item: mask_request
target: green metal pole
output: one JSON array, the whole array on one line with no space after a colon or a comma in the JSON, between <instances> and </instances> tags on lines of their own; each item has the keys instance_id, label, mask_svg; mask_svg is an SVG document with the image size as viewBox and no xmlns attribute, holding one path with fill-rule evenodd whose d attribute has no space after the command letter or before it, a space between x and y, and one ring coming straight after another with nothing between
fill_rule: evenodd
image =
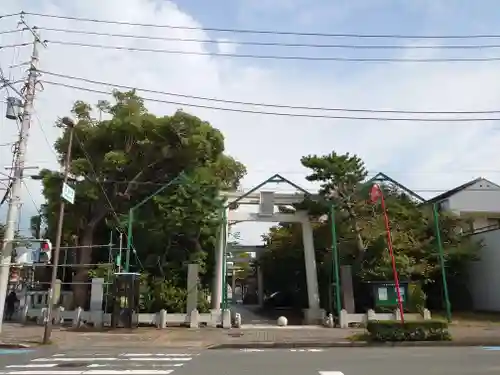
<instances>
[{"instance_id":1,"label":"green metal pole","mask_svg":"<svg viewBox=\"0 0 500 375\"><path fill-rule=\"evenodd\" d=\"M125 272L129 272L130 262L130 255L132 244L132 238L133 218L133 208L129 209L128 222L127 243L126 257L125 266L124 268Z\"/></svg>"},{"instance_id":2,"label":"green metal pole","mask_svg":"<svg viewBox=\"0 0 500 375\"><path fill-rule=\"evenodd\" d=\"M133 214L134 210L140 207L157 195L173 184L178 182L185 178L186 174L182 171L178 176L169 182L162 186L154 192L148 196L129 210L128 221L127 245L126 254L126 260L124 270L125 272L129 272L130 264L130 254L132 247L132 238L133 218Z\"/></svg>"},{"instance_id":3,"label":"green metal pole","mask_svg":"<svg viewBox=\"0 0 500 375\"><path fill-rule=\"evenodd\" d=\"M445 300L446 312L446 316L449 323L452 319L451 310L451 305L449 297L447 281L445 264L444 251L441 237L438 211L436 202L433 205L433 214L435 227L436 237L438 247L442 278L444 296Z\"/></svg>"},{"instance_id":4,"label":"green metal pole","mask_svg":"<svg viewBox=\"0 0 500 375\"><path fill-rule=\"evenodd\" d=\"M227 309L227 251L226 253L227 223L226 210L224 207L223 216L223 225L221 233L222 237L223 251L223 267L222 288L222 300L223 310Z\"/></svg>"},{"instance_id":5,"label":"green metal pole","mask_svg":"<svg viewBox=\"0 0 500 375\"><path fill-rule=\"evenodd\" d=\"M335 208L333 204L331 204L330 207L331 232L332 242L332 265L334 276L335 281L335 285L336 303L337 317L340 317L341 309L340 287L339 262L339 258L337 242L337 238L335 218Z\"/></svg>"}]
</instances>

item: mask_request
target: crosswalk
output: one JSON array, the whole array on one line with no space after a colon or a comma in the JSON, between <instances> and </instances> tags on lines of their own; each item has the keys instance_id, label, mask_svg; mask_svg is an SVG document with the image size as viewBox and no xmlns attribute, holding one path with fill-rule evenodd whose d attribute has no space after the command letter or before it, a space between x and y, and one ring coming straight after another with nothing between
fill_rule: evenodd
<instances>
[{"instance_id":1,"label":"crosswalk","mask_svg":"<svg viewBox=\"0 0 500 375\"><path fill-rule=\"evenodd\" d=\"M91 355L79 356L69 356L66 354L56 354L52 356L32 359L28 364L16 364L8 365L0 371L0 375L112 375L116 374L127 375L169 375L193 359L196 354L184 353L160 353L156 354L152 353L123 353L115 355L103 354L96 354L92 353Z\"/></svg>"}]
</instances>

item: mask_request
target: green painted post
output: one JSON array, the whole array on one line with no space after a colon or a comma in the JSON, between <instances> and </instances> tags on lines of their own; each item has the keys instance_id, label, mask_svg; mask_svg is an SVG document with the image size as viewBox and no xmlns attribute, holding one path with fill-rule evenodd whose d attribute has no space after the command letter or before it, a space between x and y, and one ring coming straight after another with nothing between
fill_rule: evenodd
<instances>
[{"instance_id":1,"label":"green painted post","mask_svg":"<svg viewBox=\"0 0 500 375\"><path fill-rule=\"evenodd\" d=\"M340 289L339 260L339 256L337 242L337 238L335 218L335 208L333 204L331 204L330 207L331 232L332 242L332 270L334 275L335 283L336 305L337 315L340 319L341 307Z\"/></svg>"},{"instance_id":2,"label":"green painted post","mask_svg":"<svg viewBox=\"0 0 500 375\"><path fill-rule=\"evenodd\" d=\"M126 256L125 269L124 267L125 272L129 272L130 262L130 254L132 247L132 237L133 219L134 221L133 214L134 210L140 207L167 188L173 184L178 182L186 176L185 172L181 172L178 176L162 186L150 195L134 206L129 210L128 220L127 243Z\"/></svg>"},{"instance_id":3,"label":"green painted post","mask_svg":"<svg viewBox=\"0 0 500 375\"><path fill-rule=\"evenodd\" d=\"M222 310L227 309L227 253L226 248L227 240L226 242L227 236L227 224L226 209L224 209L222 219L222 229L221 231L223 247L223 262L222 267L223 265L222 280Z\"/></svg>"},{"instance_id":4,"label":"green painted post","mask_svg":"<svg viewBox=\"0 0 500 375\"><path fill-rule=\"evenodd\" d=\"M433 214L435 227L436 237L438 247L440 264L442 272L442 277L443 289L445 301L446 311L446 316L449 323L452 319L451 310L451 305L449 297L445 265L444 250L441 237L439 221L438 208L435 202L432 207L433 207Z\"/></svg>"},{"instance_id":5,"label":"green painted post","mask_svg":"<svg viewBox=\"0 0 500 375\"><path fill-rule=\"evenodd\" d=\"M133 216L134 208L129 209L128 221L127 242L127 249L126 254L125 267L124 268L125 272L129 272L130 264L130 255L132 244L132 236L133 220L134 220Z\"/></svg>"}]
</instances>

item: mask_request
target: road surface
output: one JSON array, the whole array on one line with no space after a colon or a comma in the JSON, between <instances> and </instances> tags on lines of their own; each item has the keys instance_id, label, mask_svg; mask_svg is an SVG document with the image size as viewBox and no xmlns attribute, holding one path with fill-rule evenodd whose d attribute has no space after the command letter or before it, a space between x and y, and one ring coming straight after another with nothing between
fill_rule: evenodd
<instances>
[{"instance_id":1,"label":"road surface","mask_svg":"<svg viewBox=\"0 0 500 375\"><path fill-rule=\"evenodd\" d=\"M434 375L489 375L500 374L500 350L483 348L345 348L323 349L268 349L184 351L174 350L144 351L139 349L108 348L96 350L77 350L50 352L46 349L17 355L0 354L0 374L19 375L110 375L114 374L147 375L268 375L383 375L392 374L415 375L429 374Z\"/></svg>"}]
</instances>

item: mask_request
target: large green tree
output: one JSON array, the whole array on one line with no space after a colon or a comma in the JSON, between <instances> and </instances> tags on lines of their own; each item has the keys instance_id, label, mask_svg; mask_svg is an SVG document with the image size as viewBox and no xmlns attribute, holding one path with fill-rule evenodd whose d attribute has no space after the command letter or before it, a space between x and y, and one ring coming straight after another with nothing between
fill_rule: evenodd
<instances>
[{"instance_id":1,"label":"large green tree","mask_svg":"<svg viewBox=\"0 0 500 375\"><path fill-rule=\"evenodd\" d=\"M245 172L245 167L224 153L224 139L222 134L208 123L183 111L178 111L171 116L157 116L147 111L142 99L134 91L126 92L115 91L112 103L99 101L99 110L104 113L102 121L93 117L94 107L81 101L75 103L72 112L75 121L74 140L71 151L71 184L76 190L75 204L66 206L63 240L64 244L81 246L76 253L75 262L82 266L76 268L72 281L81 282L87 281L89 269L88 264L109 260L106 247L96 251L92 246L109 243L109 228L123 228L128 210L160 187L176 179L169 187L145 204L136 212L134 224L134 243L140 263L153 273L168 274L182 283L186 262L197 261L205 265L206 254L210 252L218 218L217 211L221 203L218 194L221 189L236 187ZM47 224L49 237L54 238L63 176L58 171L42 170L39 177L43 183L43 191L46 201L43 207L44 220ZM54 144L62 165L68 149L69 130L65 129L62 136ZM84 305L87 294L85 288L74 286L76 305Z\"/></svg>"},{"instance_id":2,"label":"large green tree","mask_svg":"<svg viewBox=\"0 0 500 375\"><path fill-rule=\"evenodd\" d=\"M318 202L306 202L299 207L309 209L312 220L319 219L314 225L315 244L320 284L324 296L331 281L331 239L329 219L325 220L328 213L328 202L334 203L336 210L336 223L341 263L353 266L355 278L358 282L379 280L392 280L391 260L387 246L385 226L380 206L369 203L369 186L366 182L367 172L363 161L355 155L346 154L342 155L333 152L324 156L311 155L302 158L302 164L311 170L308 180L320 183L319 195L323 198ZM434 224L431 207L417 200L412 196L391 183L382 183L391 226L391 233L398 272L402 279L421 282L423 284L440 284L441 274ZM290 224L281 224L273 229L264 237L268 250L261 259L268 287L278 290L297 283L297 278L304 279L301 226ZM464 288L465 266L468 261L476 257L481 244L461 235L456 229L464 226L463 220L451 214L441 213L440 218L441 234L445 247L448 275L454 286ZM279 278L273 277L276 268L288 270L279 274ZM301 281L301 287L304 294L305 289Z\"/></svg>"}]
</instances>

